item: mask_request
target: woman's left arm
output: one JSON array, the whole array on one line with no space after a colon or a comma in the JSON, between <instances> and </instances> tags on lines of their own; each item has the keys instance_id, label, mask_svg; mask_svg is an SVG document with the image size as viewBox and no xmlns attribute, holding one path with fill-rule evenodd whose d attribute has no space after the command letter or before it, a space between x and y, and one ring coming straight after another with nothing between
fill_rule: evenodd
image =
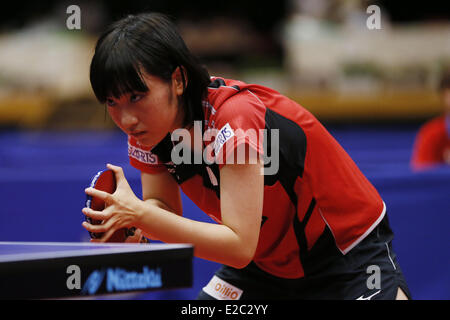
<instances>
[{"instance_id":1,"label":"woman's left arm","mask_svg":"<svg viewBox=\"0 0 450 320\"><path fill-rule=\"evenodd\" d=\"M222 223L233 230L240 242L239 246L242 254L243 265L246 265L253 259L258 242L262 216L263 207L264 185L264 176L260 173L262 168L262 164L228 164L223 167L220 172L220 201L221 207Z\"/></svg>"}]
</instances>

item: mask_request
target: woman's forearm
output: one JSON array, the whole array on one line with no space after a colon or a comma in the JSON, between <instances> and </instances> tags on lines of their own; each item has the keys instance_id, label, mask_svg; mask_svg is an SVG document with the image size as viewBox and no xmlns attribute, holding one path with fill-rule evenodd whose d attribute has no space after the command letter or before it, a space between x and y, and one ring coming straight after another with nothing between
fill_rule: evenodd
<instances>
[{"instance_id":1,"label":"woman's forearm","mask_svg":"<svg viewBox=\"0 0 450 320\"><path fill-rule=\"evenodd\" d=\"M161 201L157 199L146 199L148 200L144 200L144 202L151 204L165 210L169 211L178 215L182 216L182 212L177 212L172 208L162 201Z\"/></svg>"},{"instance_id":2,"label":"woman's forearm","mask_svg":"<svg viewBox=\"0 0 450 320\"><path fill-rule=\"evenodd\" d=\"M166 204L163 202L159 200L155 199L148 199L143 201L146 203L157 207L158 207L162 209L181 216L182 214L183 213L178 213L176 212ZM160 240L155 236L144 230L141 230L144 236L152 240Z\"/></svg>"},{"instance_id":3,"label":"woman's forearm","mask_svg":"<svg viewBox=\"0 0 450 320\"><path fill-rule=\"evenodd\" d=\"M197 257L239 268L246 266L251 260L254 254L236 233L229 226L211 223L199 222L179 216L159 206L152 205L150 201L142 201L142 206L137 215L136 227L140 228L144 234L148 234L153 238L169 243L189 243L194 245L194 252Z\"/></svg>"}]
</instances>

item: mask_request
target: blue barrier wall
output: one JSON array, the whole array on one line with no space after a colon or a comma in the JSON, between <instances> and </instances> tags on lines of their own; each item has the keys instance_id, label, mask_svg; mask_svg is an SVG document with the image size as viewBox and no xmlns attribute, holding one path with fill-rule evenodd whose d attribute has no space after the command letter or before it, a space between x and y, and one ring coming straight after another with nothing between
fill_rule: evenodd
<instances>
[{"instance_id":1,"label":"blue barrier wall","mask_svg":"<svg viewBox=\"0 0 450 320\"><path fill-rule=\"evenodd\" d=\"M83 216L81 212L85 199L83 191L94 173L103 168L107 161L123 167L131 186L137 195L141 195L139 173L128 164L126 138L121 132L7 132L0 132L0 198L2 205L0 209L0 241L87 241L89 236L81 226ZM395 234L394 247L414 298L419 299L450 299L450 252L449 248L450 202L450 167L440 167L421 173L413 173L409 167L409 160L416 128L412 127L402 129L339 127L330 130L380 192L386 204L389 217ZM192 288L135 295L135 299L194 299L199 291L210 279L218 264L194 258L194 284ZM183 194L184 216L203 221L212 221L187 198Z\"/></svg>"}]
</instances>

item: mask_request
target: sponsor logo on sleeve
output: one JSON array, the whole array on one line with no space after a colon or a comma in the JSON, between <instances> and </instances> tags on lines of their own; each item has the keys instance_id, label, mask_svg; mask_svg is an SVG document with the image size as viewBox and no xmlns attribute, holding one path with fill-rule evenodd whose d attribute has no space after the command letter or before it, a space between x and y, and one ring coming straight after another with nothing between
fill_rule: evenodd
<instances>
[{"instance_id":1,"label":"sponsor logo on sleeve","mask_svg":"<svg viewBox=\"0 0 450 320\"><path fill-rule=\"evenodd\" d=\"M233 130L229 124L228 122L227 124L220 129L218 133L214 142L214 151L216 155L218 154L225 143L231 138L235 135Z\"/></svg>"}]
</instances>

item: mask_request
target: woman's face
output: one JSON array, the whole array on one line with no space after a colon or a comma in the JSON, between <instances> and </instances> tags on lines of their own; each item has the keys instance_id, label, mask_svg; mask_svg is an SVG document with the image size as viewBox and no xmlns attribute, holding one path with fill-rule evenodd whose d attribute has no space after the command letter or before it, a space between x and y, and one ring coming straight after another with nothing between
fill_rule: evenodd
<instances>
[{"instance_id":1,"label":"woman's face","mask_svg":"<svg viewBox=\"0 0 450 320\"><path fill-rule=\"evenodd\" d=\"M115 123L120 129L130 136L134 137L140 145L151 148L160 142L169 132L182 127L183 117L183 109L179 103L179 99L183 92L184 88L179 67L174 72L170 81L168 82L158 77L144 73L144 80L149 90L146 92L136 92L125 94L118 99L111 97L106 100L108 112Z\"/></svg>"}]
</instances>

